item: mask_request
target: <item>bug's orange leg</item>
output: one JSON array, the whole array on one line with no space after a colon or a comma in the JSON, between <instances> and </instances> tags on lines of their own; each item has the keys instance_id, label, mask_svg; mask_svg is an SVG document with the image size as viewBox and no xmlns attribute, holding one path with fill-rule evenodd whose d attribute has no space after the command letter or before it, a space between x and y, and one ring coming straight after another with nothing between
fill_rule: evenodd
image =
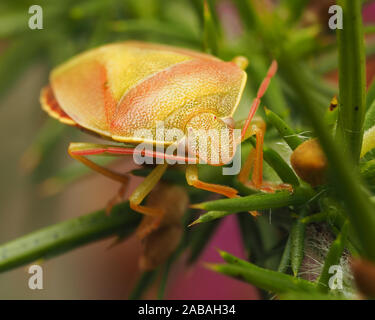
<instances>
[{"instance_id":1,"label":"bug's orange leg","mask_svg":"<svg viewBox=\"0 0 375 320\"><path fill-rule=\"evenodd\" d=\"M257 95L253 102L246 120L241 132L241 141L244 141L248 136L256 135L256 146L255 151L252 150L241 171L238 178L240 182L244 184L265 192L273 192L280 189L286 189L291 190L291 186L284 184L277 185L267 182L263 182L263 178L262 174L263 170L263 147L265 128L265 124L263 120L258 120L256 124L250 125L259 106L262 98L266 92L272 79L276 73L278 66L276 61L273 61L269 69L265 78L258 89ZM252 178L250 182L247 181L252 168L253 170Z\"/></svg>"},{"instance_id":2,"label":"bug's orange leg","mask_svg":"<svg viewBox=\"0 0 375 320\"><path fill-rule=\"evenodd\" d=\"M88 144L82 143L77 144L71 143L69 146L68 151L69 155L74 159L79 161L90 168L99 173L113 180L120 182L122 185L119 190L117 194L113 198L108 201L106 208L106 213L109 215L114 205L122 201L124 197L127 188L130 180L130 176L126 174L122 174L101 166L92 161L84 156L93 154L92 144Z\"/></svg>"},{"instance_id":3,"label":"bug's orange leg","mask_svg":"<svg viewBox=\"0 0 375 320\"><path fill-rule=\"evenodd\" d=\"M255 154L255 149L252 149L249 154L246 160L241 169L240 173L239 173L237 178L239 182L240 182L243 184L247 184L250 174L254 164Z\"/></svg>"},{"instance_id":4,"label":"bug's orange leg","mask_svg":"<svg viewBox=\"0 0 375 320\"><path fill-rule=\"evenodd\" d=\"M216 193L221 194L229 198L239 197L237 196L238 191L236 189L226 186L215 184L207 183L199 180L198 173L198 169L197 165L191 164L186 166L186 179L188 184L195 187L196 188Z\"/></svg>"},{"instance_id":5,"label":"bug's orange leg","mask_svg":"<svg viewBox=\"0 0 375 320\"><path fill-rule=\"evenodd\" d=\"M263 191L263 192L272 193L278 190L287 190L292 191L292 186L288 184L279 184L268 182L263 180L263 149L265 129L266 128L265 124L263 120L257 119L257 123L248 128L249 133L248 131L245 136L252 135L256 135L256 145L255 149L252 149L241 170L238 176L238 180L243 184L251 188ZM253 168L252 177L249 182L249 176Z\"/></svg>"},{"instance_id":6,"label":"bug's orange leg","mask_svg":"<svg viewBox=\"0 0 375 320\"><path fill-rule=\"evenodd\" d=\"M266 127L265 126L259 127L254 124L251 128L251 135L255 133L257 141L256 142L256 148L251 150L238 176L238 179L242 184L247 185L251 184L250 188L253 186L257 189L261 188L263 179L262 173L263 169L263 151L264 131L261 129ZM257 211L249 211L249 213L255 217L261 214ZM253 170L252 180L249 184L249 178L252 168Z\"/></svg>"},{"instance_id":7,"label":"bug's orange leg","mask_svg":"<svg viewBox=\"0 0 375 320\"><path fill-rule=\"evenodd\" d=\"M261 188L263 181L263 150L264 138L264 134L263 130L254 125L253 130L254 131L256 136L256 140L255 157L253 157L254 161L254 168L252 177L252 181L254 185L257 189Z\"/></svg>"},{"instance_id":8,"label":"bug's orange leg","mask_svg":"<svg viewBox=\"0 0 375 320\"><path fill-rule=\"evenodd\" d=\"M99 154L99 152L93 153L93 144L79 143L80 144L72 143L69 146L68 151L69 155L74 159L79 161L90 168L113 180L120 182L125 185L127 185L129 181L129 175L118 173L114 171L99 165L85 157L88 155Z\"/></svg>"},{"instance_id":9,"label":"bug's orange leg","mask_svg":"<svg viewBox=\"0 0 375 320\"><path fill-rule=\"evenodd\" d=\"M185 156L181 156L152 150L136 150L135 148L123 146L113 145L109 145L86 143L71 143L69 147L69 152L72 156L76 157L81 156L96 155L109 154L107 155L119 156L132 155L137 154L146 157L169 160L189 162L196 162L196 158L190 158Z\"/></svg>"},{"instance_id":10,"label":"bug's orange leg","mask_svg":"<svg viewBox=\"0 0 375 320\"><path fill-rule=\"evenodd\" d=\"M125 187L129 180L129 176L121 174L100 166L84 156L91 155L109 154L114 155L130 155L134 154L134 149L125 147L101 145L96 144L72 143L69 147L69 154L75 159L80 161L94 170L112 179L124 183L117 196L109 202L109 207L113 206L118 199L122 197L125 191ZM138 228L137 233L140 238L143 238L158 226L164 214L164 210L140 205L143 200L156 185L164 173L168 166L168 164L161 164L156 167L134 191L129 198L130 207L135 211L154 218L151 224L149 220L144 220ZM162 153L155 156L161 157ZM151 157L156 155L154 154L150 154Z\"/></svg>"},{"instance_id":11,"label":"bug's orange leg","mask_svg":"<svg viewBox=\"0 0 375 320\"><path fill-rule=\"evenodd\" d=\"M137 233L141 239L154 230L158 227L162 219L165 212L162 208L154 208L140 205L144 199L151 191L159 181L166 170L169 164L160 164L153 170L151 172L135 190L129 198L130 206L133 210L154 218L151 224L148 220L144 219L138 228Z\"/></svg>"},{"instance_id":12,"label":"bug's orange leg","mask_svg":"<svg viewBox=\"0 0 375 320\"><path fill-rule=\"evenodd\" d=\"M252 149L241 170L238 176L238 179L242 184L249 185L248 179L252 169L253 169L252 178L250 184L256 189L261 189L263 182L263 178L262 174L263 170L263 151L264 135L264 131L256 125L252 125L251 129L251 135L256 134L256 145L255 149Z\"/></svg>"},{"instance_id":13,"label":"bug's orange leg","mask_svg":"<svg viewBox=\"0 0 375 320\"><path fill-rule=\"evenodd\" d=\"M278 66L276 61L274 60L271 65L264 80L263 81L258 90L257 95L253 102L251 107L247 118L241 133L241 139L244 140L246 133L247 132L250 125L251 121L255 114L260 104L262 98L267 90L271 80L276 73L277 71Z\"/></svg>"}]
</instances>

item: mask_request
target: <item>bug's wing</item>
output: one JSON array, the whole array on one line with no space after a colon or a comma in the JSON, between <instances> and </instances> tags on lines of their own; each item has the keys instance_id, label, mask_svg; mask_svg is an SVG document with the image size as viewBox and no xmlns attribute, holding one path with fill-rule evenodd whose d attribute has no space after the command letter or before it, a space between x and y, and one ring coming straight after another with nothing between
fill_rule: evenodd
<instances>
[{"instance_id":1,"label":"bug's wing","mask_svg":"<svg viewBox=\"0 0 375 320\"><path fill-rule=\"evenodd\" d=\"M132 88L124 95L117 107L111 123L110 129L113 139L121 141L122 137L132 137L138 129L155 128L159 120L165 122L166 126L183 130L190 118L198 113L205 112L212 113L220 117L225 117L232 115L239 102L246 80L246 73L233 63L212 59L194 59L174 65L149 77Z\"/></svg>"},{"instance_id":2,"label":"bug's wing","mask_svg":"<svg viewBox=\"0 0 375 320\"><path fill-rule=\"evenodd\" d=\"M107 134L102 135L97 131L90 130L86 128L81 126L70 117L62 108L59 104L55 97L54 93L50 85L48 85L41 90L40 98L40 102L43 110L47 112L50 116L56 119L65 124L77 127L86 132L90 134L95 136L112 140L110 136Z\"/></svg>"},{"instance_id":3,"label":"bug's wing","mask_svg":"<svg viewBox=\"0 0 375 320\"><path fill-rule=\"evenodd\" d=\"M108 82L105 68L97 57L80 56L69 63L53 71L50 80L56 99L63 110L77 123L85 128L99 133L103 135L108 135L107 116L107 111L115 107L115 102L106 84Z\"/></svg>"},{"instance_id":4,"label":"bug's wing","mask_svg":"<svg viewBox=\"0 0 375 320\"><path fill-rule=\"evenodd\" d=\"M51 74L50 80L52 89L58 103L67 115L81 126L105 136L111 136L109 125L117 104L127 91L150 76L175 64L192 59L191 56L171 51L167 52L160 49L152 48L146 49L125 43L119 43L105 46L92 50L77 56L54 70Z\"/></svg>"}]
</instances>

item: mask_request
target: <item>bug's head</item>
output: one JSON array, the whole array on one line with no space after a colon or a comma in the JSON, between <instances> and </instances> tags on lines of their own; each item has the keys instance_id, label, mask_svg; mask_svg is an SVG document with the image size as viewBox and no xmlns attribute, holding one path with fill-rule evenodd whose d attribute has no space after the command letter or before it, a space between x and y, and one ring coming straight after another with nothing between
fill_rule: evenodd
<instances>
[{"instance_id":1,"label":"bug's head","mask_svg":"<svg viewBox=\"0 0 375 320\"><path fill-rule=\"evenodd\" d=\"M236 132L234 128L234 121L232 117L221 118L211 113L201 113L191 118L186 127L187 147L189 153L198 158L200 162L206 163L212 165L223 165L231 161L234 156L236 145L235 141L237 141L236 133L240 134L240 132Z\"/></svg>"}]
</instances>

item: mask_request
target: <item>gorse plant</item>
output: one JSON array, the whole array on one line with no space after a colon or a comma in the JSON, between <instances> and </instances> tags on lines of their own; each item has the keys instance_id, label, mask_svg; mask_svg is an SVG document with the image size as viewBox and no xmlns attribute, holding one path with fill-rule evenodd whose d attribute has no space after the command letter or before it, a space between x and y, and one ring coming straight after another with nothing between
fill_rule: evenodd
<instances>
[{"instance_id":1,"label":"gorse plant","mask_svg":"<svg viewBox=\"0 0 375 320\"><path fill-rule=\"evenodd\" d=\"M202 180L224 184L239 190L241 198L211 200L207 192L188 187L181 171L169 168L162 179L167 183L180 185L185 189L194 205L184 213L184 231L176 250L154 270L143 274L130 298L139 298L155 280L158 274L162 274L158 297L163 298L170 270L182 252L189 250L189 264L196 262L222 220L229 215L236 215L249 262L220 251L223 264L206 264L210 269L252 284L267 293L286 299L320 299L351 298L359 294L353 283L349 263L352 256L357 261L354 273L361 290L360 279L365 276L360 264L364 261L375 262L375 206L373 198L375 179L375 159L372 150L375 146L375 86L373 82L366 93L366 56L372 55L375 45L364 40L364 32L373 32L372 26L362 27L362 0L337 0L343 11L343 29L333 31L328 28L328 5L327 21L321 22L318 15L306 15L323 5L314 1L279 0L276 4L253 0L141 0L92 1L50 1L44 5L44 29L37 32L25 28L25 9L30 5L29 1L5 2L1 3L0 37L9 43L0 57L0 95L4 94L30 65L42 61L52 67L83 50L110 42L132 39L163 43L205 51L227 61L238 55L246 56L250 63L246 70L249 80L235 118L239 123L247 116L249 104L273 59L279 62L279 70L263 99L263 108L259 112L268 125L264 148L265 176L267 180L293 185L293 192L285 190L272 193L257 192L241 184L235 176L223 176L220 168L200 165ZM44 228L0 246L0 271L6 271L42 258L49 258L91 242L111 236L123 240L135 231L142 217L130 209L128 201L114 206L110 216L102 210ZM53 120L47 120L22 160L24 167L34 171L34 177L46 194L61 192L75 181L90 172L80 164L72 163L50 177L43 173L43 166L51 155L52 146L61 143L63 135L73 128L66 128ZM321 178L318 171L304 173L294 169L288 160L293 151L300 150L302 158L311 156L310 147L303 152L302 146L314 142L328 164ZM333 266L341 266L344 271L343 291L330 287ZM255 138L249 138L241 144L243 158L256 143ZM327 80L326 74L337 69L339 76L339 87ZM146 167L132 171L135 176L146 176L151 170ZM257 211L264 214L254 219L247 211ZM98 163L105 165L112 161L102 157ZM194 217L195 209L203 210L199 217ZM272 224L268 222L268 212L272 215ZM375 295L375 287L373 292L365 292L368 296Z\"/></svg>"}]
</instances>

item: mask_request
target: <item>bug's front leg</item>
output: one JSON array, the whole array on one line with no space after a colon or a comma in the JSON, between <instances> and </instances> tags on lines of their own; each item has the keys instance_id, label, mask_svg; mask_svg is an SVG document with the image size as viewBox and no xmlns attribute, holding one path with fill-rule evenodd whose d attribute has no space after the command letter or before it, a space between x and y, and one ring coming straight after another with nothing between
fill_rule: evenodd
<instances>
[{"instance_id":1,"label":"bug's front leg","mask_svg":"<svg viewBox=\"0 0 375 320\"><path fill-rule=\"evenodd\" d=\"M268 193L272 193L278 190L287 190L291 191L293 190L291 185L282 183L280 184L269 182L263 180L263 152L264 138L266 127L266 125L262 118L256 117L253 122L248 128L246 133L243 137L248 137L254 135L256 136L256 144L255 149L252 149L249 154L238 176L238 180L243 184L253 189L260 190ZM248 179L252 171L252 176L250 180Z\"/></svg>"},{"instance_id":2,"label":"bug's front leg","mask_svg":"<svg viewBox=\"0 0 375 320\"><path fill-rule=\"evenodd\" d=\"M256 147L250 151L249 155L246 160L238 176L238 180L243 184L248 185L249 183L248 179L252 169L253 169L251 184L257 189L261 188L263 181L263 174L262 176L263 168L263 148L265 129L265 124L263 120L259 118L256 118L253 124L249 127L245 136L249 136L256 135Z\"/></svg>"},{"instance_id":3,"label":"bug's front leg","mask_svg":"<svg viewBox=\"0 0 375 320\"><path fill-rule=\"evenodd\" d=\"M276 74L278 66L276 61L273 61L267 73L258 90L256 97L251 105L249 113L241 132L241 140L243 141L248 137L254 135L256 136L256 147L254 151L252 150L247 159L238 177L239 181L248 186L266 192L273 192L284 189L292 190L291 185L281 184L275 184L263 181L263 150L264 136L266 128L265 122L260 118L256 118L253 120L255 114L261 102L261 99L266 92L272 79ZM248 181L251 169L253 169L252 179Z\"/></svg>"}]
</instances>

